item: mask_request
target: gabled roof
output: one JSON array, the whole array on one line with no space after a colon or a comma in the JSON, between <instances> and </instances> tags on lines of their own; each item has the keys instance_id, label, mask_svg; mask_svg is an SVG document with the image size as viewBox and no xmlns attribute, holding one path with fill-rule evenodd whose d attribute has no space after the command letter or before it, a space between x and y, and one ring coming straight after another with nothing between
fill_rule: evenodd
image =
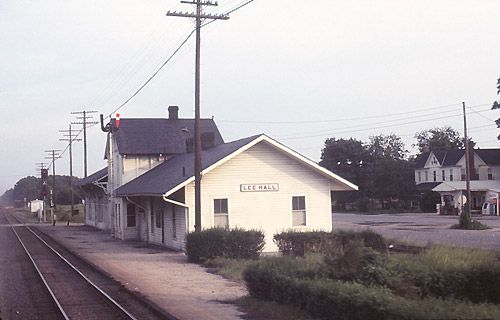
<instances>
[{"instance_id":1,"label":"gabled roof","mask_svg":"<svg viewBox=\"0 0 500 320\"><path fill-rule=\"evenodd\" d=\"M464 156L465 150L461 149L449 150L438 149L436 150L429 151L421 154L416 157L415 162L416 169L420 169L424 168L428 160L430 155L433 154L436 158L440 164L443 167L456 165L459 160Z\"/></svg>"},{"instance_id":2,"label":"gabled roof","mask_svg":"<svg viewBox=\"0 0 500 320\"><path fill-rule=\"evenodd\" d=\"M98 181L104 179L102 178L107 178L108 174L108 168L106 167L92 174L85 178L80 179L77 183L77 186L84 186Z\"/></svg>"},{"instance_id":3,"label":"gabled roof","mask_svg":"<svg viewBox=\"0 0 500 320\"><path fill-rule=\"evenodd\" d=\"M146 195L162 195L167 196L180 189L194 180L194 153L188 153L175 156L140 176L117 189L116 196ZM270 138L265 135L257 135L228 143L222 144L207 150L202 151L202 175L207 173L239 154L260 142L264 141L301 162L315 171L341 184L348 190L358 190L357 186L324 168L296 152Z\"/></svg>"},{"instance_id":4,"label":"gabled roof","mask_svg":"<svg viewBox=\"0 0 500 320\"><path fill-rule=\"evenodd\" d=\"M121 119L119 128L114 132L119 154L145 155L150 154L180 154L186 152L186 140L194 135L194 119L169 119L147 118L134 118L130 119ZM200 119L200 126L201 134L209 133L213 133L213 145L224 143L223 139L213 119Z\"/></svg>"},{"instance_id":5,"label":"gabled roof","mask_svg":"<svg viewBox=\"0 0 500 320\"><path fill-rule=\"evenodd\" d=\"M419 154L415 159L415 168L418 169L424 168L428 158L430 154L430 152L426 152Z\"/></svg>"},{"instance_id":6,"label":"gabled roof","mask_svg":"<svg viewBox=\"0 0 500 320\"><path fill-rule=\"evenodd\" d=\"M477 153L476 154L488 165L500 165L500 149L478 149L474 151Z\"/></svg>"}]
</instances>

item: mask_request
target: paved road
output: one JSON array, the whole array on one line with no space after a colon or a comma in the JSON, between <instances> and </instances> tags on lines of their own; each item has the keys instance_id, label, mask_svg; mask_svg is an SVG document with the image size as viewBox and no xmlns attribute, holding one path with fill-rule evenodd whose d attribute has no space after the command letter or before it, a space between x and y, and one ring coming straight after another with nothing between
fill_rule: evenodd
<instances>
[{"instance_id":1,"label":"paved road","mask_svg":"<svg viewBox=\"0 0 500 320\"><path fill-rule=\"evenodd\" d=\"M396 239L409 244L424 246L428 244L439 244L463 246L476 248L500 250L500 217L486 216L472 217L492 227L491 229L479 231L471 230L458 230L450 229L450 227L458 222L458 217L454 216L441 216L434 214L421 213L389 214L381 214L377 215L365 214L333 213L333 223L334 229L371 229L379 233L388 238Z\"/></svg>"}]
</instances>

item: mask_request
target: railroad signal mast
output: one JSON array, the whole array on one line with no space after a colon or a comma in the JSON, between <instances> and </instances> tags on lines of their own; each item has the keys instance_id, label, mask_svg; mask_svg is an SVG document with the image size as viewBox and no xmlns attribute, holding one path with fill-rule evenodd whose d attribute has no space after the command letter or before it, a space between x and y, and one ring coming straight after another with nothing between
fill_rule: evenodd
<instances>
[{"instance_id":1,"label":"railroad signal mast","mask_svg":"<svg viewBox=\"0 0 500 320\"><path fill-rule=\"evenodd\" d=\"M203 14L203 7L210 6L218 6L217 2L198 0L194 0L192 1L181 1L181 3L195 5L196 7L196 12L167 12L167 16L174 16L179 17L194 18L195 22L196 35L195 64L195 126L194 130L195 154L194 166L195 174L195 231L201 231L201 143L200 120L200 81L201 77L200 70L200 63L201 57L200 53L201 39L201 33L202 21L207 20L228 20L229 16L225 14L218 15L214 14Z\"/></svg>"}]
</instances>

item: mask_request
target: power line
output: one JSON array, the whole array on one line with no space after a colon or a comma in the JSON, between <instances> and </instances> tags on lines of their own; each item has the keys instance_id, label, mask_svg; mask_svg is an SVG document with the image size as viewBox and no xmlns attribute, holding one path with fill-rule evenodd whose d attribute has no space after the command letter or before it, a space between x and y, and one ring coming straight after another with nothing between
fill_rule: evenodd
<instances>
[{"instance_id":1,"label":"power line","mask_svg":"<svg viewBox=\"0 0 500 320\"><path fill-rule=\"evenodd\" d=\"M409 122L400 123L396 123L400 121L404 121L408 119L408 117L401 118L384 121L372 123L368 123L371 125L375 125L390 124L386 126L372 127L366 128L366 124L362 124L354 126L335 128L338 130L357 128L364 128L360 130L351 130L346 132L351 132L362 131L372 129L385 128L390 127L429 121L433 120L437 120L456 117L462 114L453 114L453 115L438 117L428 118L421 120ZM456 112L456 110L451 110L449 111L439 112L426 114L424 115L414 116L411 118L416 118L427 117L427 116L443 114L452 112ZM302 132L298 136L306 134L322 134L327 133L332 131L329 130L321 130L317 131ZM292 134L287 136L284 136L284 138L292 138L298 135L296 134ZM487 112L492 110L487 109L478 111L480 112Z\"/></svg>"},{"instance_id":2,"label":"power line","mask_svg":"<svg viewBox=\"0 0 500 320\"><path fill-rule=\"evenodd\" d=\"M368 127L360 129L334 132L328 131L322 131L321 135L320 133L312 135L298 136L283 137L280 139L287 140L291 140L307 138L318 137L324 136L325 134L332 135L343 134L347 133L360 132L364 131L377 129L394 127L411 124L426 122L432 120L437 120L444 119L461 116L461 114L456 114L449 116L437 117L428 119L412 121L405 122L403 123L386 125L380 126ZM348 127L346 127L339 129L344 129Z\"/></svg>"},{"instance_id":3,"label":"power line","mask_svg":"<svg viewBox=\"0 0 500 320\"><path fill-rule=\"evenodd\" d=\"M96 124L99 122L95 121L88 121L92 119L92 117L87 114L97 113L97 111L92 111L82 110L84 111L72 112L70 113L73 114L82 114L82 116L77 116L76 118L82 121L80 122L72 122L72 124L82 125L83 134L84 150L84 177L88 177L87 166L87 129L88 125Z\"/></svg>"},{"instance_id":4,"label":"power line","mask_svg":"<svg viewBox=\"0 0 500 320\"><path fill-rule=\"evenodd\" d=\"M112 112L107 116L110 117L122 108L129 102L139 93L143 90L150 81L165 67L187 42L192 35L194 34L195 30L194 28L178 47L163 63L142 85L126 100L118 107Z\"/></svg>"}]
</instances>

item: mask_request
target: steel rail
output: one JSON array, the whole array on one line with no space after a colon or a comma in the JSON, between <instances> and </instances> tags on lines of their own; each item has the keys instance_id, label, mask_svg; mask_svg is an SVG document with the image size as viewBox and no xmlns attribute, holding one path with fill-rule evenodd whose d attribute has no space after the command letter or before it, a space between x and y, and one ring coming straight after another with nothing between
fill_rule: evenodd
<instances>
[{"instance_id":1,"label":"steel rail","mask_svg":"<svg viewBox=\"0 0 500 320\"><path fill-rule=\"evenodd\" d=\"M34 260L30 253L18 234L14 227L9 221L7 217L7 215L5 215L5 217L8 223L11 224L11 228L13 232L22 246L25 252L32 263L39 276L43 282L46 288L50 294L53 300L57 306L61 314L63 315L64 319L68 320L70 319L64 310L44 276L40 270L37 264Z\"/></svg>"},{"instance_id":2,"label":"steel rail","mask_svg":"<svg viewBox=\"0 0 500 320\"><path fill-rule=\"evenodd\" d=\"M51 246L28 226L21 221L17 217L13 217L17 220L47 247L53 252L80 276L95 289L125 314L128 318L134 320L138 320L115 300L103 290L93 282L84 274L55 249ZM30 259L34 262L30 256ZM26 253L27 251L25 247ZM24 248L24 243L23 246ZM68 319L70 318L65 318Z\"/></svg>"}]
</instances>

